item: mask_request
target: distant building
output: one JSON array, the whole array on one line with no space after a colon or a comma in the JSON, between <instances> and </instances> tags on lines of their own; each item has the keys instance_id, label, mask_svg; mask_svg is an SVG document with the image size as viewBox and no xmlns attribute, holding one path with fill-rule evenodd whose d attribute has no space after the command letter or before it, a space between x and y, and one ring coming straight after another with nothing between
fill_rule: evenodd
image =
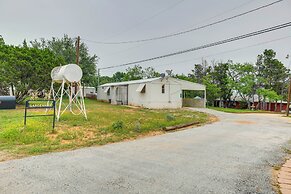
<instances>
[{"instance_id":1,"label":"distant building","mask_svg":"<svg viewBox=\"0 0 291 194\"><path fill-rule=\"evenodd\" d=\"M199 107L206 107L206 88L204 85L174 78L166 76L167 77L161 77L139 80L130 81L104 84L98 87L97 94L97 99L108 102L112 104L128 105L137 106L148 108L155 108L159 109L164 108L180 108L184 106ZM199 91L196 93L201 95L197 97L193 95L197 95L192 91Z\"/></svg>"},{"instance_id":2,"label":"distant building","mask_svg":"<svg viewBox=\"0 0 291 194\"><path fill-rule=\"evenodd\" d=\"M257 109L269 111L279 112L283 112L285 111L287 107L287 102L285 101L271 102L267 99L266 98L264 102L262 98L261 100L257 94L255 94L250 100L250 106L252 106L252 108ZM225 107L232 108L243 109L248 108L247 102L242 98L236 90L234 90L231 97L230 96L230 100L224 101L225 100L216 99L214 102L214 106L217 107Z\"/></svg>"}]
</instances>

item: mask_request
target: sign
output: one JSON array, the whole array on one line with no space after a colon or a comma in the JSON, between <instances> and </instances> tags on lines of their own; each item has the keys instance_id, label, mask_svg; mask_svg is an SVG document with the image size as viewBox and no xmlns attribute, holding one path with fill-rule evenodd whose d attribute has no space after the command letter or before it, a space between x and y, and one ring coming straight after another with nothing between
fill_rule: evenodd
<instances>
[{"instance_id":1,"label":"sign","mask_svg":"<svg viewBox=\"0 0 291 194\"><path fill-rule=\"evenodd\" d=\"M26 125L28 116L29 117L34 117L49 116L53 117L52 126L54 130L55 126L55 112L56 102L53 100L28 100L27 102L26 100L25 107L24 124L25 127ZM53 109L53 114L44 114L32 115L28 115L27 113L29 109Z\"/></svg>"}]
</instances>

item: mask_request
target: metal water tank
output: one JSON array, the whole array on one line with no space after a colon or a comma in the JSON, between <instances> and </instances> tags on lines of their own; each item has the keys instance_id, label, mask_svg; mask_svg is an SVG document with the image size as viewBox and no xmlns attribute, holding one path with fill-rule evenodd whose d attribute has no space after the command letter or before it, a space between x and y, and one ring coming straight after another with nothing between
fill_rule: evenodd
<instances>
[{"instance_id":1,"label":"metal water tank","mask_svg":"<svg viewBox=\"0 0 291 194\"><path fill-rule=\"evenodd\" d=\"M0 96L0 109L16 109L16 97L14 96Z\"/></svg>"},{"instance_id":2,"label":"metal water tank","mask_svg":"<svg viewBox=\"0 0 291 194\"><path fill-rule=\"evenodd\" d=\"M61 83L64 79L67 82L73 83L74 82L79 82L82 78L83 74L82 70L78 65L74 64L69 64L67 65L56 67L51 71L51 77L53 81Z\"/></svg>"}]
</instances>

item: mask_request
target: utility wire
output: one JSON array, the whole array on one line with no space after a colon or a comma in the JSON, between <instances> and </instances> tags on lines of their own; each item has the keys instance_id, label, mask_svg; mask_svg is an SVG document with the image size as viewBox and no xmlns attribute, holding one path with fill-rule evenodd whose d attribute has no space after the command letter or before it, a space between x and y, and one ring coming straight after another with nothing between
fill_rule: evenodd
<instances>
[{"instance_id":1,"label":"utility wire","mask_svg":"<svg viewBox=\"0 0 291 194\"><path fill-rule=\"evenodd\" d=\"M255 44L249 45L244 47L240 47L235 49L225 51L202 56L194 58L183 60L173 62L169 63L155 65L155 67L160 67L164 66L175 65L187 62L192 62L200 59L201 61L201 58L206 58L214 56L218 56L224 54L230 53L254 47L267 44L274 42L280 41L291 38L291 36L285 36L280 38L274 39L267 41L262 42ZM290 69L291 63L291 59L290 62L288 66L288 69Z\"/></svg>"},{"instance_id":2,"label":"utility wire","mask_svg":"<svg viewBox=\"0 0 291 194\"><path fill-rule=\"evenodd\" d=\"M197 23L194 25L198 24L197 25L202 23L207 22L213 19L213 18L217 18L228 13L241 8L242 7L247 5L257 0L250 0L246 2L244 2L244 3L227 10L224 11L220 13L205 19ZM108 53L109 55L110 56L111 56L122 53L126 52L133 49L138 48L144 45L150 43L148 42L143 42L143 43L133 46L120 50L119 50L115 52Z\"/></svg>"},{"instance_id":3,"label":"utility wire","mask_svg":"<svg viewBox=\"0 0 291 194\"><path fill-rule=\"evenodd\" d=\"M182 35L188 33L202 29L219 24L236 18L249 14L262 9L269 7L273 5L281 2L285 0L278 0L273 2L256 8L239 14L223 19L219 20L215 22L204 25L187 30L179 32L166 35L162 36L155 37L151 38L136 40L123 41L117 42L109 42L95 41L86 39L82 39L85 41L94 43L99 44L106 44L110 45L123 44L137 43L151 41L168 38L171 37Z\"/></svg>"},{"instance_id":4,"label":"utility wire","mask_svg":"<svg viewBox=\"0 0 291 194\"><path fill-rule=\"evenodd\" d=\"M274 31L288 27L290 27L291 26L291 22L288 22L283 24L277 25L272 27L257 31L234 37L219 41L211 43L196 47L168 54L150 58L136 61L118 65L114 66L110 66L102 68L99 69L108 69L117 67L128 66L133 64L142 63L155 60L169 57L186 53L211 47L224 44L235 41L247 38Z\"/></svg>"},{"instance_id":5,"label":"utility wire","mask_svg":"<svg viewBox=\"0 0 291 194\"><path fill-rule=\"evenodd\" d=\"M213 56L215 56L228 53L239 51L248 48L250 48L258 46L267 44L273 42L275 42L291 38L291 36L286 36L281 38L273 39L271 40L258 43L243 47L240 47L235 49L224 51L203 56L190 59L178 61L170 63L156 65L155 67L165 66L170 65L178 64L193 61L195 61L202 58L207 58Z\"/></svg>"}]
</instances>

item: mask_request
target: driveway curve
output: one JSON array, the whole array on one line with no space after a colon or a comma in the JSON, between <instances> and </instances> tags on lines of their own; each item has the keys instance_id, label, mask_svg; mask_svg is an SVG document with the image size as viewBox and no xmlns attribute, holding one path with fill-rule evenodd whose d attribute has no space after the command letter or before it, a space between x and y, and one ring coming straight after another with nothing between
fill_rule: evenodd
<instances>
[{"instance_id":1,"label":"driveway curve","mask_svg":"<svg viewBox=\"0 0 291 194\"><path fill-rule=\"evenodd\" d=\"M134 141L117 143L98 147L93 147L58 153L48 154L0 163L0 193L176 193L223 193L274 193L271 184L272 171L270 165L276 163L283 155L281 147L291 138L291 120L275 114L230 114L207 109L195 109L213 114L219 117L220 121L199 127L152 137L140 139Z\"/></svg>"}]
</instances>

